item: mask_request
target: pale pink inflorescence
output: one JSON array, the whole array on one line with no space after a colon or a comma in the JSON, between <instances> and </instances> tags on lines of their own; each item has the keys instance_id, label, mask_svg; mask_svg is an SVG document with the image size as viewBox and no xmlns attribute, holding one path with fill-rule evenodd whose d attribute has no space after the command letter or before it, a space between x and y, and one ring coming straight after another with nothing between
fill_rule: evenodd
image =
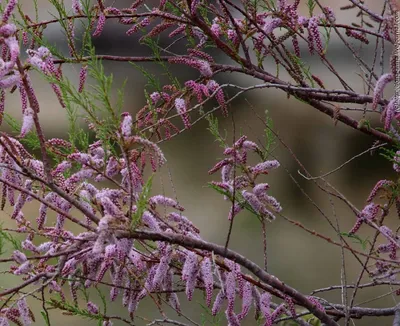
<instances>
[{"instance_id":1,"label":"pale pink inflorescence","mask_svg":"<svg viewBox=\"0 0 400 326\"><path fill-rule=\"evenodd\" d=\"M388 84L394 80L394 77L392 73L386 73L381 76L376 83L375 86L374 90L372 107L374 110L376 109L378 104L382 97L384 89Z\"/></svg>"},{"instance_id":2,"label":"pale pink inflorescence","mask_svg":"<svg viewBox=\"0 0 400 326\"><path fill-rule=\"evenodd\" d=\"M34 112L32 108L27 108L24 113L23 118L23 120L20 135L21 138L26 136L27 133L32 130L32 129L34 125Z\"/></svg>"},{"instance_id":3,"label":"pale pink inflorescence","mask_svg":"<svg viewBox=\"0 0 400 326\"><path fill-rule=\"evenodd\" d=\"M257 184L256 180L260 174L267 174L272 170L281 166L277 160L269 160L259 163L254 166L247 165L247 158L248 152L253 152L260 155L262 152L257 144L247 139L247 136L242 136L234 143L232 147L227 147L224 151L225 158L217 163L213 168L209 170L209 175L221 170L221 182L212 182L211 184L227 193L225 199L233 200L231 196L241 194L245 202L240 202L239 198L235 198L235 202L229 212L228 219L232 220L239 212L245 208L245 204L250 206L253 212L269 220L274 220L275 216L273 212L281 212L282 208L277 199L267 193L270 187L267 183L261 183ZM238 167L250 173L236 175L234 172Z\"/></svg>"},{"instance_id":4,"label":"pale pink inflorescence","mask_svg":"<svg viewBox=\"0 0 400 326\"><path fill-rule=\"evenodd\" d=\"M181 117L183 122L186 129L189 129L191 126L190 120L188 115L186 101L184 100L185 99L179 98L175 100L175 106L178 113Z\"/></svg>"}]
</instances>

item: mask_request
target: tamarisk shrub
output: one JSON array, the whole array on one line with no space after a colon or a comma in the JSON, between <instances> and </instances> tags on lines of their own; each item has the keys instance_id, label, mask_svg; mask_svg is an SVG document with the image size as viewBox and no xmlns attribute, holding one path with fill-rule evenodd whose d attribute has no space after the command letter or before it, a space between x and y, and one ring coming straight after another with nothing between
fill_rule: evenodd
<instances>
[{"instance_id":1,"label":"tamarisk shrub","mask_svg":"<svg viewBox=\"0 0 400 326\"><path fill-rule=\"evenodd\" d=\"M55 310L93 320L104 326L140 323L187 325L227 324L233 326L249 323L270 326L274 324L338 326L341 318L346 326L360 318L394 316L393 325L400 325L399 306L383 308L356 306L354 299L361 288L390 284L398 296L399 244L398 228L386 222L394 205L400 217L399 181L380 180L372 190L365 207L360 210L322 177L313 178L272 127L268 116L265 121L267 140L255 142L253 137L234 133L232 142L221 136L217 115L233 118L230 103L238 96L253 89L276 88L349 127L367 134L377 142L371 150L385 146L384 154L398 174L400 153L398 93L386 99L383 93L397 77L396 22L400 9L394 1L374 2L351 0L341 9L355 14L352 24L340 23L338 11L322 5L319 0L214 1L129 1L120 6L118 2L75 0L70 4L57 0L50 0L56 18L42 21L37 11L34 19L17 0L8 0L0 3L0 124L3 128L0 134L0 175L1 209L8 221L0 230L0 262L5 264L1 272L17 279L17 285L0 288L0 325L53 324L51 313ZM219 172L221 177L208 184L231 205L227 217L229 228L224 247L207 241L179 200L154 191L153 181L174 158L164 154L162 144L196 126L203 118L209 121L209 129L223 147L222 156L209 171L212 176ZM342 249L342 284L315 291L307 295L285 283L268 271L267 226L280 218ZM275 185L268 176L281 166L270 146L278 139L296 160L307 179L312 180L325 192L345 203L355 217L355 225L345 234L320 210L338 237L337 241L285 216L280 201L272 195ZM145 104L136 114L124 111L122 89L116 102L112 95L112 76L105 73L101 60L131 62L148 78L148 85L144 93ZM258 221L263 234L263 267L229 248L234 222L242 211L247 211ZM59 101L54 108L68 116L70 131L64 138L50 138L41 122L42 112L36 84L31 81L34 74L41 75ZM96 53L91 38L102 37L118 23L133 44L152 49L152 55L123 57ZM329 51L334 34L353 55L355 67L361 67L366 86L361 93L342 78L329 60ZM316 76L302 59L307 55L321 61L341 84L341 89L331 87L324 76ZM68 56L45 39L44 29L56 23L64 30ZM346 282L344 250L351 252L362 267L358 278L353 285ZM249 87L221 83L219 75L233 72L248 76L261 83ZM139 63L155 62L162 67L169 81L162 84ZM195 322L181 306L182 300L204 307L205 314ZM192 70L198 77L182 81L169 70L172 64ZM144 300L151 302L161 319L143 317L139 309ZM342 303L330 302L315 293L342 289ZM375 61L367 63L358 50L374 41ZM12 93L20 98L20 120L10 116L18 110L7 102ZM124 313L113 315L107 311L107 302L114 302L124 308ZM63 74L71 66L77 66L77 86ZM368 244L359 234L365 227L375 232ZM356 239L365 246L362 251L352 247L347 238ZM387 66L384 55L387 46L394 49ZM32 309L34 300L41 301L41 314ZM383 127L375 126L373 115L379 115ZM31 202L39 204L34 214L28 208ZM164 310L171 307L175 313L171 318ZM266 64L269 59L277 66L270 70ZM200 304L195 295L197 291L204 297ZM160 38L168 40L169 46L161 45ZM357 118L345 111L355 111ZM377 55L381 57L378 70ZM86 129L76 128L83 123Z\"/></svg>"}]
</instances>

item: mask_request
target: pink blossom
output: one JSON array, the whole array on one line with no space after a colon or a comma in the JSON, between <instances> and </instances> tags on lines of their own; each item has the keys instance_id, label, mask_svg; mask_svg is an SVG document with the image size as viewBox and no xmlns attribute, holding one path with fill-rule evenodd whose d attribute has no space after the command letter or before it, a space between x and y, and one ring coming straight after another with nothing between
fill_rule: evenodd
<instances>
[{"instance_id":1,"label":"pink blossom","mask_svg":"<svg viewBox=\"0 0 400 326\"><path fill-rule=\"evenodd\" d=\"M280 164L277 160L273 160L271 161L266 161L262 163L257 164L256 166L250 169L252 173L257 174L265 174L269 172L269 171L277 168L281 165Z\"/></svg>"},{"instance_id":2,"label":"pink blossom","mask_svg":"<svg viewBox=\"0 0 400 326\"><path fill-rule=\"evenodd\" d=\"M279 18L271 18L267 20L263 28L264 32L267 34L268 34L272 33L274 29L278 28L282 24L282 20Z\"/></svg>"},{"instance_id":3,"label":"pink blossom","mask_svg":"<svg viewBox=\"0 0 400 326\"><path fill-rule=\"evenodd\" d=\"M233 207L233 210L232 208L229 210L228 219L230 222L241 210L242 212L243 208L239 203L235 203Z\"/></svg>"},{"instance_id":4,"label":"pink blossom","mask_svg":"<svg viewBox=\"0 0 400 326\"><path fill-rule=\"evenodd\" d=\"M25 298L24 298L17 300L17 304L18 310L21 316L24 326L30 325L32 322L30 315L29 307L28 306Z\"/></svg>"},{"instance_id":5,"label":"pink blossom","mask_svg":"<svg viewBox=\"0 0 400 326\"><path fill-rule=\"evenodd\" d=\"M275 198L264 193L261 194L257 196L262 202L266 204L276 212L281 212L282 210L282 208L279 202Z\"/></svg>"},{"instance_id":6,"label":"pink blossom","mask_svg":"<svg viewBox=\"0 0 400 326\"><path fill-rule=\"evenodd\" d=\"M208 89L212 92L215 92L215 97L222 110L222 112L224 116L228 116L228 113L225 99L224 94L222 89L216 81L212 80L210 80L207 84Z\"/></svg>"},{"instance_id":7,"label":"pink blossom","mask_svg":"<svg viewBox=\"0 0 400 326\"><path fill-rule=\"evenodd\" d=\"M48 252L51 248L52 247L54 246L54 243L50 241L49 242L45 242L41 244L37 247L37 250L42 253L44 253Z\"/></svg>"},{"instance_id":8,"label":"pink blossom","mask_svg":"<svg viewBox=\"0 0 400 326\"><path fill-rule=\"evenodd\" d=\"M396 109L396 96L394 96L390 101L382 113L382 118L384 121L384 129L386 130L390 130L390 126L393 119L395 115Z\"/></svg>"},{"instance_id":9,"label":"pink blossom","mask_svg":"<svg viewBox=\"0 0 400 326\"><path fill-rule=\"evenodd\" d=\"M98 195L97 194L96 199L100 201L103 207L105 213L114 217L120 218L124 216L124 213L115 205L111 199L105 196Z\"/></svg>"},{"instance_id":10,"label":"pink blossom","mask_svg":"<svg viewBox=\"0 0 400 326\"><path fill-rule=\"evenodd\" d=\"M32 242L31 240L27 239L22 242L22 247L23 249L37 253L39 253L36 247Z\"/></svg>"},{"instance_id":11,"label":"pink blossom","mask_svg":"<svg viewBox=\"0 0 400 326\"><path fill-rule=\"evenodd\" d=\"M97 304L96 306L93 302L89 301L87 304L87 308L90 313L96 315L99 313L99 308L98 310Z\"/></svg>"},{"instance_id":12,"label":"pink blossom","mask_svg":"<svg viewBox=\"0 0 400 326\"><path fill-rule=\"evenodd\" d=\"M13 24L6 24L0 27L0 35L6 38L11 37L17 30L16 26Z\"/></svg>"},{"instance_id":13,"label":"pink blossom","mask_svg":"<svg viewBox=\"0 0 400 326\"><path fill-rule=\"evenodd\" d=\"M197 275L199 271L198 259L196 254L190 251L189 251L186 258L182 271L182 280L186 281L186 294L189 301L193 300L192 299L194 288L195 288Z\"/></svg>"},{"instance_id":14,"label":"pink blossom","mask_svg":"<svg viewBox=\"0 0 400 326\"><path fill-rule=\"evenodd\" d=\"M133 124L132 116L128 113L126 112L122 114L121 131L123 137L126 138L130 137L131 136L132 128L132 122Z\"/></svg>"},{"instance_id":15,"label":"pink blossom","mask_svg":"<svg viewBox=\"0 0 400 326\"><path fill-rule=\"evenodd\" d=\"M274 221L275 217L257 197L256 195L245 190L241 192L244 198L254 210L257 213Z\"/></svg>"},{"instance_id":16,"label":"pink blossom","mask_svg":"<svg viewBox=\"0 0 400 326\"><path fill-rule=\"evenodd\" d=\"M67 157L71 160L73 160L85 165L89 165L91 160L91 156L85 153L74 153L72 154L71 154Z\"/></svg>"},{"instance_id":17,"label":"pink blossom","mask_svg":"<svg viewBox=\"0 0 400 326\"><path fill-rule=\"evenodd\" d=\"M72 0L72 7L74 14L81 14L82 12L82 5L81 0Z\"/></svg>"},{"instance_id":18,"label":"pink blossom","mask_svg":"<svg viewBox=\"0 0 400 326\"><path fill-rule=\"evenodd\" d=\"M161 230L159 225L155 217L150 212L146 211L145 211L142 216L142 221L153 231L159 232Z\"/></svg>"},{"instance_id":19,"label":"pink blossom","mask_svg":"<svg viewBox=\"0 0 400 326\"><path fill-rule=\"evenodd\" d=\"M8 77L1 80L0 81L0 89L4 89L12 87L19 83L20 79L20 77L19 73L15 72L14 73L14 74Z\"/></svg>"},{"instance_id":20,"label":"pink blossom","mask_svg":"<svg viewBox=\"0 0 400 326\"><path fill-rule=\"evenodd\" d=\"M184 228L193 230L194 232L199 233L200 231L189 219L181 214L181 213L172 212L167 215L168 220L178 223L184 227Z\"/></svg>"},{"instance_id":21,"label":"pink blossom","mask_svg":"<svg viewBox=\"0 0 400 326\"><path fill-rule=\"evenodd\" d=\"M309 41L309 47L311 55L313 52L313 44L315 43L317 49L320 54L323 54L324 50L322 42L320 33L318 29L318 19L314 16L309 19L308 23Z\"/></svg>"},{"instance_id":22,"label":"pink blossom","mask_svg":"<svg viewBox=\"0 0 400 326\"><path fill-rule=\"evenodd\" d=\"M112 156L113 157L110 157L107 163L106 170L106 176L111 177L112 177L118 174L119 166L119 164L116 158Z\"/></svg>"},{"instance_id":23,"label":"pink blossom","mask_svg":"<svg viewBox=\"0 0 400 326\"><path fill-rule=\"evenodd\" d=\"M173 57L169 59L170 64L171 63L181 64L185 64L189 66L198 70L205 77L211 77L213 73L210 63L205 60L195 59L196 58L180 57Z\"/></svg>"},{"instance_id":24,"label":"pink blossom","mask_svg":"<svg viewBox=\"0 0 400 326\"><path fill-rule=\"evenodd\" d=\"M57 165L57 166L52 172L53 175L56 175L64 173L66 171L72 167L72 164L68 161L62 161L61 163Z\"/></svg>"},{"instance_id":25,"label":"pink blossom","mask_svg":"<svg viewBox=\"0 0 400 326\"><path fill-rule=\"evenodd\" d=\"M231 158L226 158L216 164L213 168L208 171L209 174L212 174L216 172L222 168L223 167L227 165L229 165L233 163L233 159Z\"/></svg>"},{"instance_id":26,"label":"pink blossom","mask_svg":"<svg viewBox=\"0 0 400 326\"><path fill-rule=\"evenodd\" d=\"M87 73L88 67L89 66L85 65L81 67L79 75L79 84L78 91L80 94L83 90L85 82L87 77Z\"/></svg>"},{"instance_id":27,"label":"pink blossom","mask_svg":"<svg viewBox=\"0 0 400 326\"><path fill-rule=\"evenodd\" d=\"M270 187L267 183L260 183L262 184L257 184L253 189L253 193L258 197L266 192Z\"/></svg>"},{"instance_id":28,"label":"pink blossom","mask_svg":"<svg viewBox=\"0 0 400 326\"><path fill-rule=\"evenodd\" d=\"M167 161L163 153L159 147L157 145L150 141L144 138L137 136L133 136L132 139L133 142L136 142L152 150L156 157L158 161L158 167L159 167L163 166L166 162Z\"/></svg>"},{"instance_id":29,"label":"pink blossom","mask_svg":"<svg viewBox=\"0 0 400 326\"><path fill-rule=\"evenodd\" d=\"M223 291L221 290L218 294L214 302L211 313L212 313L213 316L216 316L221 309L223 303L226 298L226 297Z\"/></svg>"},{"instance_id":30,"label":"pink blossom","mask_svg":"<svg viewBox=\"0 0 400 326\"><path fill-rule=\"evenodd\" d=\"M20 250L15 250L13 253L12 257L14 261L18 263L19 264L21 264L27 261L27 259L26 255L19 251Z\"/></svg>"},{"instance_id":31,"label":"pink blossom","mask_svg":"<svg viewBox=\"0 0 400 326\"><path fill-rule=\"evenodd\" d=\"M162 195L156 195L158 196L154 196L149 199L149 204L153 206L158 205L162 205L172 207L177 209L178 210L183 211L184 209L183 207L179 205L176 201L171 198L166 197Z\"/></svg>"},{"instance_id":32,"label":"pink blossom","mask_svg":"<svg viewBox=\"0 0 400 326\"><path fill-rule=\"evenodd\" d=\"M213 292L213 287L214 283L212 270L212 266L210 258L206 257L207 258L204 258L201 264L201 274L203 283L204 283L206 295L206 302L207 306L210 306Z\"/></svg>"},{"instance_id":33,"label":"pink blossom","mask_svg":"<svg viewBox=\"0 0 400 326\"><path fill-rule=\"evenodd\" d=\"M16 6L18 1L16 0L9 0L6 7L5 8L3 12L2 18L2 22L5 23L7 23L10 17Z\"/></svg>"},{"instance_id":34,"label":"pink blossom","mask_svg":"<svg viewBox=\"0 0 400 326\"><path fill-rule=\"evenodd\" d=\"M186 103L184 99L180 98L179 98L175 100L175 106L179 115L180 115L184 123L186 129L189 129L191 126L189 118L187 111Z\"/></svg>"},{"instance_id":35,"label":"pink blossom","mask_svg":"<svg viewBox=\"0 0 400 326\"><path fill-rule=\"evenodd\" d=\"M228 302L228 306L227 311L233 312L234 305L236 294L236 285L235 276L233 272L229 272L227 278L226 277L225 288L225 292Z\"/></svg>"},{"instance_id":36,"label":"pink blossom","mask_svg":"<svg viewBox=\"0 0 400 326\"><path fill-rule=\"evenodd\" d=\"M227 309L225 313L227 320L229 324L229 326L240 326L240 321L237 315L231 310Z\"/></svg>"},{"instance_id":37,"label":"pink blossom","mask_svg":"<svg viewBox=\"0 0 400 326\"><path fill-rule=\"evenodd\" d=\"M379 190L389 188L390 186L394 186L394 184L392 181L386 180L382 180L378 181L372 190L367 200L368 203L372 201L376 196Z\"/></svg>"},{"instance_id":38,"label":"pink blossom","mask_svg":"<svg viewBox=\"0 0 400 326\"><path fill-rule=\"evenodd\" d=\"M104 13L101 13L98 19L96 30L94 31L93 36L94 37L100 36L104 28L104 26L106 22L106 15L105 17Z\"/></svg>"},{"instance_id":39,"label":"pink blossom","mask_svg":"<svg viewBox=\"0 0 400 326\"><path fill-rule=\"evenodd\" d=\"M160 262L155 273L154 279L153 282L153 288L156 289L160 286L164 279L167 275L170 261L171 261L173 250L171 246L167 246L167 248L163 251L165 251L164 255L161 257Z\"/></svg>"},{"instance_id":40,"label":"pink blossom","mask_svg":"<svg viewBox=\"0 0 400 326\"><path fill-rule=\"evenodd\" d=\"M186 25L184 24L180 24L179 23L178 28L177 28L172 32L169 34L170 39L171 38L184 32L186 28Z\"/></svg>"},{"instance_id":41,"label":"pink blossom","mask_svg":"<svg viewBox=\"0 0 400 326\"><path fill-rule=\"evenodd\" d=\"M373 99L372 108L375 110L378 104L378 103L381 99L383 92L383 91L387 84L388 84L394 80L394 77L392 73L386 73L379 78L375 85Z\"/></svg>"},{"instance_id":42,"label":"pink blossom","mask_svg":"<svg viewBox=\"0 0 400 326\"><path fill-rule=\"evenodd\" d=\"M213 34L217 37L219 37L220 36L222 32L221 27L218 23L214 23L212 24L210 29Z\"/></svg>"},{"instance_id":43,"label":"pink blossom","mask_svg":"<svg viewBox=\"0 0 400 326\"><path fill-rule=\"evenodd\" d=\"M331 7L330 7L326 6L328 7L323 7L323 11L325 15L326 16L321 18L326 18L328 21L332 23L336 21L335 13L334 12Z\"/></svg>"},{"instance_id":44,"label":"pink blossom","mask_svg":"<svg viewBox=\"0 0 400 326\"><path fill-rule=\"evenodd\" d=\"M393 236L393 231L389 228L386 226L381 226L379 229L379 230L381 233L383 235L388 238L392 238Z\"/></svg>"},{"instance_id":45,"label":"pink blossom","mask_svg":"<svg viewBox=\"0 0 400 326\"><path fill-rule=\"evenodd\" d=\"M227 35L228 39L232 42L234 46L237 46L239 42L239 38L236 31L233 29L228 29L227 31Z\"/></svg>"},{"instance_id":46,"label":"pink blossom","mask_svg":"<svg viewBox=\"0 0 400 326\"><path fill-rule=\"evenodd\" d=\"M242 148L246 150L250 150L255 151L255 152L260 151L260 150L257 144L251 141L244 141L242 147Z\"/></svg>"},{"instance_id":47,"label":"pink blossom","mask_svg":"<svg viewBox=\"0 0 400 326\"><path fill-rule=\"evenodd\" d=\"M27 261L22 264L14 271L14 275L18 275L27 274L32 271L33 267L33 265L28 261Z\"/></svg>"},{"instance_id":48,"label":"pink blossom","mask_svg":"<svg viewBox=\"0 0 400 326\"><path fill-rule=\"evenodd\" d=\"M322 311L325 311L325 309L323 305L321 304L319 300L314 297L310 296L308 296L307 299L315 305L316 305L317 308Z\"/></svg>"},{"instance_id":49,"label":"pink blossom","mask_svg":"<svg viewBox=\"0 0 400 326\"><path fill-rule=\"evenodd\" d=\"M360 228L364 221L363 219L359 218L358 217L354 225L350 231L349 230L349 234L355 234Z\"/></svg>"},{"instance_id":50,"label":"pink blossom","mask_svg":"<svg viewBox=\"0 0 400 326\"><path fill-rule=\"evenodd\" d=\"M361 217L367 220L371 220L370 221L374 220L379 212L380 206L373 203L371 203L364 207L364 208L361 212Z\"/></svg>"},{"instance_id":51,"label":"pink blossom","mask_svg":"<svg viewBox=\"0 0 400 326\"><path fill-rule=\"evenodd\" d=\"M192 56L196 56L210 63L213 63L214 61L213 57L210 55L204 52L197 49L188 49L188 53Z\"/></svg>"},{"instance_id":52,"label":"pink blossom","mask_svg":"<svg viewBox=\"0 0 400 326\"><path fill-rule=\"evenodd\" d=\"M270 313L271 295L267 292L266 292L262 294L260 300L260 305L261 311L266 319L270 314Z\"/></svg>"},{"instance_id":53,"label":"pink blossom","mask_svg":"<svg viewBox=\"0 0 400 326\"><path fill-rule=\"evenodd\" d=\"M154 105L155 104L161 99L161 96L159 92L152 92L154 93L150 94L150 97Z\"/></svg>"},{"instance_id":54,"label":"pink blossom","mask_svg":"<svg viewBox=\"0 0 400 326\"><path fill-rule=\"evenodd\" d=\"M238 317L240 320L244 319L247 315L248 314L253 302L252 285L250 282L245 281L243 289L242 308L242 310Z\"/></svg>"},{"instance_id":55,"label":"pink blossom","mask_svg":"<svg viewBox=\"0 0 400 326\"><path fill-rule=\"evenodd\" d=\"M285 305L286 304L282 303L272 312L270 319L271 318L272 322L273 321L278 318L284 313L286 309L285 310Z\"/></svg>"},{"instance_id":56,"label":"pink blossom","mask_svg":"<svg viewBox=\"0 0 400 326\"><path fill-rule=\"evenodd\" d=\"M394 171L398 173L400 173L400 151L397 151L393 159L394 160L393 167Z\"/></svg>"}]
</instances>

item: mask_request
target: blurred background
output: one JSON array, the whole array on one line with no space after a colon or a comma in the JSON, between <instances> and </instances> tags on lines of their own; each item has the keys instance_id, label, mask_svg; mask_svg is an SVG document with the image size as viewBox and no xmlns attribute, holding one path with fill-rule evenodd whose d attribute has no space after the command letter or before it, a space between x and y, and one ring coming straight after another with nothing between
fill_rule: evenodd
<instances>
[{"instance_id":1,"label":"blurred background","mask_svg":"<svg viewBox=\"0 0 400 326\"><path fill-rule=\"evenodd\" d=\"M334 169L353 156L373 146L374 139L340 123L336 125L333 120L312 108L286 96L282 91L271 89L248 92L233 102L229 110L235 121L236 137L242 132L252 140L265 142L263 122L258 117L265 118L267 112L273 123L273 128L312 175L318 176ZM218 180L219 175L209 176L208 171L222 156L223 151L207 129L207 121L196 124L190 130L161 145L169 162L155 183L154 193L161 192L174 196L174 192L182 205L186 208L186 215L200 228L203 239L221 244L225 243L229 225L227 218L230 204L206 185L210 180ZM268 226L267 234L269 271L284 282L306 294L317 288L340 284L341 272L341 248L331 245L279 218ZM333 239L338 240L327 221L303 193L301 189L317 204L332 221L338 218L342 232L349 232L355 221L355 217L345 205L321 192L311 181L307 181L298 174L299 167L290 153L277 139L270 156L281 161L282 167L264 178L271 186L270 193L280 201L283 208L283 214ZM367 154L351 162L327 178L330 183L344 194L357 208L362 209L369 192L378 180L396 178L390 163L376 151L373 155ZM261 227L257 219L249 213L241 213L235 218L230 247L259 264L263 264ZM125 110L135 114L145 103L144 91L146 80L141 73L128 63L104 62L105 71L114 75L115 91L128 79L125 89ZM66 117L51 89L40 76L34 75L33 80L41 106L40 116L47 138L64 137L68 129ZM128 28L108 21L101 37L93 39L98 54L127 55L146 55L149 51L138 44L138 35L127 37L124 33ZM363 92L362 72L357 66L351 53L337 38L332 37L327 54L328 59L344 79L356 90ZM317 56L307 56L307 48L302 46L303 59L311 66L313 74L319 76L328 88L340 88L340 84L320 62ZM348 5L349 1L320 1L339 13L337 19L342 23L360 22L354 16L357 11L338 11L339 6ZM67 53L68 49L62 31L58 25L51 25L46 29L44 37ZM354 283L362 269L353 256L345 253L347 283ZM359 291L355 305L388 292L394 289L387 286ZM227 82L245 86L257 84L256 80L237 74L219 76L218 82L223 83ZM138 314L150 320L161 317L152 303L144 301L140 306ZM370 307L391 307L398 303L399 297L388 295L364 305ZM66 325L72 322L76 325L95 325L95 322L64 316L55 315L54 325ZM353 321L356 326L391 325L392 317L378 319L368 318ZM182 298L182 310L197 321L203 312L198 304L187 304L186 299ZM18 96L8 94L6 110L20 119L20 104ZM171 69L182 81L198 77L197 71L176 66ZM49 19L54 12L47 0L39 0L40 20ZM221 131L227 130L228 144L232 138L232 119L219 117ZM375 42L361 49L362 58L371 64L374 57ZM80 67L65 64L64 74L77 82ZM7 287L18 279L3 274L0 278L0 286ZM145 64L146 68L164 80L163 72L154 64ZM325 298L341 304L340 291L331 291ZM25 12L33 15L33 7L30 0L20 0ZM126 315L125 309L120 309L119 303L109 305L114 313ZM126 1L105 2L120 8L131 4ZM379 1L364 1L372 10L380 7ZM0 216L4 226L12 226L7 216L7 212ZM394 213L386 220L393 226L399 223ZM37 216L37 206L31 205L31 212L26 211L25 215L32 214L32 219ZM371 235L366 227L362 227L360 235L365 238ZM361 43L350 38L350 42L357 51ZM265 68L274 73L276 68L271 61ZM301 0L302 11L306 16L307 10L306 1ZM217 55L216 61L224 64L226 57ZM248 317L245 325L255 325L255 321ZM36 325L44 325L38 312ZM146 321L136 318L137 325L145 325ZM384 55L386 61L392 48L388 47ZM193 299L203 304L202 294ZM372 120L376 126L379 122L379 114ZM361 114L348 113L361 120ZM165 38L161 41L165 46L169 40ZM360 245L354 244L356 249L363 250ZM186 53L182 47L180 53Z\"/></svg>"}]
</instances>

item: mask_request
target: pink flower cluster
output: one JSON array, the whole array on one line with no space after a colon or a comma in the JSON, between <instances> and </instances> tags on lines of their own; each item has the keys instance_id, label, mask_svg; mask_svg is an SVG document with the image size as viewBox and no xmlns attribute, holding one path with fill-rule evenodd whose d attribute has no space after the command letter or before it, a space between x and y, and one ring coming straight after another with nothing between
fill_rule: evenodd
<instances>
[{"instance_id":1,"label":"pink flower cluster","mask_svg":"<svg viewBox=\"0 0 400 326\"><path fill-rule=\"evenodd\" d=\"M212 182L212 184L227 193L225 198L231 200L239 194L241 194L243 200L237 200L229 213L228 218L230 220L248 205L256 214L263 218L270 220L274 220L275 216L272 212L280 212L282 208L278 201L274 197L267 194L267 190L269 189L269 185L265 183L261 183L257 184L256 179L263 174L267 174L272 170L281 166L277 160L269 160L259 163L254 166L247 165L247 158L248 152L253 152L262 156L262 152L256 143L247 140L247 136L242 136L234 143L232 147L227 147L224 152L226 158L218 162L209 172L209 175L221 170L221 182ZM236 169L240 170L242 173L236 175Z\"/></svg>"}]
</instances>

